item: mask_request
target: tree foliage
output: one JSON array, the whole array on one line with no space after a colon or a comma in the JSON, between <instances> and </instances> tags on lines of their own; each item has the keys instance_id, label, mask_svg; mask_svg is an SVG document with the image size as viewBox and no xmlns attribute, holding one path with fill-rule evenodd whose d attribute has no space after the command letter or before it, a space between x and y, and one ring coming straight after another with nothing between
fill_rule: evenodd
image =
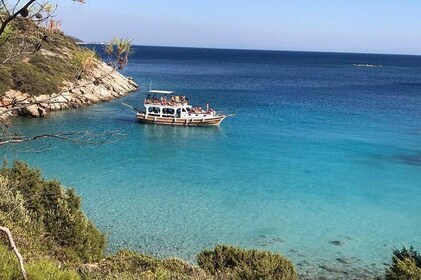
<instances>
[{"instance_id":1,"label":"tree foliage","mask_svg":"<svg viewBox=\"0 0 421 280\"><path fill-rule=\"evenodd\" d=\"M111 40L111 41L104 45L104 52L108 55L111 65L112 63L113 68L117 68L122 69L128 62L128 60L129 56L133 54L134 52L132 48L131 40L117 37L116 37Z\"/></svg>"},{"instance_id":2,"label":"tree foliage","mask_svg":"<svg viewBox=\"0 0 421 280\"><path fill-rule=\"evenodd\" d=\"M386 280L421 280L421 256L413 247L407 248L404 247L402 250L395 249L393 253L393 257L391 266L386 270Z\"/></svg>"}]
</instances>

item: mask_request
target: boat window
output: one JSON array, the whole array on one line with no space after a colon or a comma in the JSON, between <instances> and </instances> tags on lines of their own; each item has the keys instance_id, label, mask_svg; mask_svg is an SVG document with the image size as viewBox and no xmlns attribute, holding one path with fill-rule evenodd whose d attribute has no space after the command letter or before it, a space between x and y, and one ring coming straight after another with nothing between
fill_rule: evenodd
<instances>
[{"instance_id":1,"label":"boat window","mask_svg":"<svg viewBox=\"0 0 421 280\"><path fill-rule=\"evenodd\" d=\"M163 108L163 114L168 115L173 115L175 112L176 111L172 108Z\"/></svg>"},{"instance_id":2,"label":"boat window","mask_svg":"<svg viewBox=\"0 0 421 280\"><path fill-rule=\"evenodd\" d=\"M148 112L150 113L154 113L159 114L160 112L160 108L158 107L148 107Z\"/></svg>"}]
</instances>

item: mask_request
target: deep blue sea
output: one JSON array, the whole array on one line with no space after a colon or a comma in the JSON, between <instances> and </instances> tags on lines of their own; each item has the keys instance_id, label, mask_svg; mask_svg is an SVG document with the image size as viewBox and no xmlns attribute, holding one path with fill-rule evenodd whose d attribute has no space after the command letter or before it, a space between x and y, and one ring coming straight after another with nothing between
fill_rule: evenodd
<instances>
[{"instance_id":1,"label":"deep blue sea","mask_svg":"<svg viewBox=\"0 0 421 280\"><path fill-rule=\"evenodd\" d=\"M293 260L302 274L321 272L324 266L334 266L347 271L364 269L369 273L382 272L385 263L390 262L393 248L412 245L421 248L421 56L229 50L153 47L135 47L135 52L123 74L130 76L141 86L141 90L122 99L81 109L55 113L45 119L19 119L13 126L27 134L69 130L118 131L125 135L102 145L80 145L61 141L47 140L2 149L4 157L24 160L41 169L46 177L60 179L67 187L74 187L83 199L83 205L89 217L108 235L110 251L127 248L161 257L176 256L194 262L196 253L219 243L231 244L280 252ZM154 89L175 90L189 97L191 103L204 106L208 101L214 109L236 115L226 119L218 128L171 127L139 124L135 121L134 114L121 105L122 101L140 107L151 81ZM355 67L354 64L371 64L379 67Z\"/></svg>"}]
</instances>

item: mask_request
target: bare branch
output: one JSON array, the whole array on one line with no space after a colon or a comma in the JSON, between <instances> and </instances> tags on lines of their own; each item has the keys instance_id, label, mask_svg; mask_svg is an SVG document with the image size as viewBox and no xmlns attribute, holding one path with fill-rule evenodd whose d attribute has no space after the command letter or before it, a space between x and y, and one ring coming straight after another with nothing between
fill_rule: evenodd
<instances>
[{"instance_id":1,"label":"bare branch","mask_svg":"<svg viewBox=\"0 0 421 280\"><path fill-rule=\"evenodd\" d=\"M2 35L7 25L13 20L20 14L23 13L28 10L28 8L37 0L29 0L23 7L14 13L12 14L1 23L0 31L0 35ZM6 6L5 7L7 10Z\"/></svg>"},{"instance_id":2,"label":"bare branch","mask_svg":"<svg viewBox=\"0 0 421 280\"><path fill-rule=\"evenodd\" d=\"M1 226L0 227L0 231L4 232L6 235L8 239L9 243L10 246L17 258L19 262L19 266L22 276L25 280L28 280L28 278L24 265L23 257L22 256L18 250L16 246L12 235L9 229L9 228Z\"/></svg>"},{"instance_id":3,"label":"bare branch","mask_svg":"<svg viewBox=\"0 0 421 280\"><path fill-rule=\"evenodd\" d=\"M11 16L10 15L10 13L4 0L1 0L1 2L3 6L5 11L6 11L7 15Z\"/></svg>"},{"instance_id":4,"label":"bare branch","mask_svg":"<svg viewBox=\"0 0 421 280\"><path fill-rule=\"evenodd\" d=\"M63 132L55 134L43 134L30 137L24 136L14 135L8 136L0 140L0 146L8 144L15 144L32 141L43 139L51 138L73 142L77 144L91 144L95 145L102 144L109 142L109 139L114 138L114 139L118 136L123 136L125 135L118 131L105 132L103 133L94 133L90 131L78 131L74 132Z\"/></svg>"},{"instance_id":5,"label":"bare branch","mask_svg":"<svg viewBox=\"0 0 421 280\"><path fill-rule=\"evenodd\" d=\"M18 6L21 0L18 0L12 10L12 13L15 13L16 9Z\"/></svg>"}]
</instances>

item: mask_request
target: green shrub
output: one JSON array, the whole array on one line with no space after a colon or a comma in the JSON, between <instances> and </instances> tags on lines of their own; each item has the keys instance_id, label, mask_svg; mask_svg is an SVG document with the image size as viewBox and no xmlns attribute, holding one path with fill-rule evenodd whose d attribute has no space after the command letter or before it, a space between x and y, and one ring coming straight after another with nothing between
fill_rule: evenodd
<instances>
[{"instance_id":1,"label":"green shrub","mask_svg":"<svg viewBox=\"0 0 421 280\"><path fill-rule=\"evenodd\" d=\"M72 189L64 189L58 181L54 180L46 180L42 178L39 170L28 167L24 162L15 162L11 168L3 167L0 171L3 181L7 180L8 184L12 187L13 193L8 194L10 203L17 199L14 203L19 206L23 204L24 210L19 210L24 212L32 222L20 231L27 232L29 227L36 227L40 232L35 232L31 238L35 240L27 240L27 243L36 243L38 237L44 238L39 242L50 242L49 250L54 250L56 257L61 260L78 262L79 261L87 262L100 260L103 257L105 248L105 237L87 218L82 212L80 199ZM10 207L0 198L0 222L3 218L3 223L12 223L15 227L15 232L20 230L15 226L20 224L20 222L15 221L10 214ZM6 216L10 219L4 220Z\"/></svg>"},{"instance_id":2,"label":"green shrub","mask_svg":"<svg viewBox=\"0 0 421 280\"><path fill-rule=\"evenodd\" d=\"M416 252L413 247L408 248L410 249L404 248L400 250L395 249L393 253L393 258L391 266L386 270L386 280L421 280L421 255Z\"/></svg>"},{"instance_id":3,"label":"green shrub","mask_svg":"<svg viewBox=\"0 0 421 280\"><path fill-rule=\"evenodd\" d=\"M200 253L197 257L198 265L207 272L213 275L228 279L247 279L251 280L258 279L280 279L284 280L297 279L297 274L291 261L278 254L271 253L267 251L251 250L247 250L236 247L222 245L218 245L212 250L207 250Z\"/></svg>"},{"instance_id":4,"label":"green shrub","mask_svg":"<svg viewBox=\"0 0 421 280\"><path fill-rule=\"evenodd\" d=\"M129 251L123 250L114 255L108 257L99 264L101 271L106 274L118 272L128 272L136 274L147 271L155 271L159 264L158 260L149 256L144 255Z\"/></svg>"},{"instance_id":5,"label":"green shrub","mask_svg":"<svg viewBox=\"0 0 421 280\"><path fill-rule=\"evenodd\" d=\"M74 52L74 56L72 62L72 63L76 68L77 66L77 70L79 77L77 78L81 78L82 73L85 73L91 70L95 67L95 63L97 62L97 55L94 51L87 48L80 48L80 49Z\"/></svg>"},{"instance_id":6,"label":"green shrub","mask_svg":"<svg viewBox=\"0 0 421 280\"><path fill-rule=\"evenodd\" d=\"M10 68L8 67L2 66L4 67L0 67L0 97L9 90L12 86L12 80L10 70ZM2 58L1 51L0 49L0 59Z\"/></svg>"},{"instance_id":7,"label":"green shrub","mask_svg":"<svg viewBox=\"0 0 421 280\"><path fill-rule=\"evenodd\" d=\"M13 187L10 183L7 177L5 177L0 174L0 208L1 212L7 214L7 219L20 224L26 224L29 220L25 206L25 202L23 197L20 192L13 191ZM0 216L0 224L4 224L8 221L2 221L6 219Z\"/></svg>"},{"instance_id":8,"label":"green shrub","mask_svg":"<svg viewBox=\"0 0 421 280\"><path fill-rule=\"evenodd\" d=\"M20 272L18 266L18 262L15 256L9 248L0 244L0 279L4 280L19 279L20 276Z\"/></svg>"},{"instance_id":9,"label":"green shrub","mask_svg":"<svg viewBox=\"0 0 421 280\"><path fill-rule=\"evenodd\" d=\"M41 260L36 262L28 264L27 269L28 276L30 280L79 280L81 279L78 273L75 271L67 269L61 269L57 267L57 265L50 261L46 260Z\"/></svg>"},{"instance_id":10,"label":"green shrub","mask_svg":"<svg viewBox=\"0 0 421 280\"><path fill-rule=\"evenodd\" d=\"M144 255L134 252L123 250L114 255L110 256L101 261L96 267L84 267L81 269L81 273L86 280L113 279L136 280L140 279L155 280L192 280L199 279L204 280L209 279L213 279L198 267L193 266L188 263L178 259L173 258L161 260L153 257Z\"/></svg>"}]
</instances>

